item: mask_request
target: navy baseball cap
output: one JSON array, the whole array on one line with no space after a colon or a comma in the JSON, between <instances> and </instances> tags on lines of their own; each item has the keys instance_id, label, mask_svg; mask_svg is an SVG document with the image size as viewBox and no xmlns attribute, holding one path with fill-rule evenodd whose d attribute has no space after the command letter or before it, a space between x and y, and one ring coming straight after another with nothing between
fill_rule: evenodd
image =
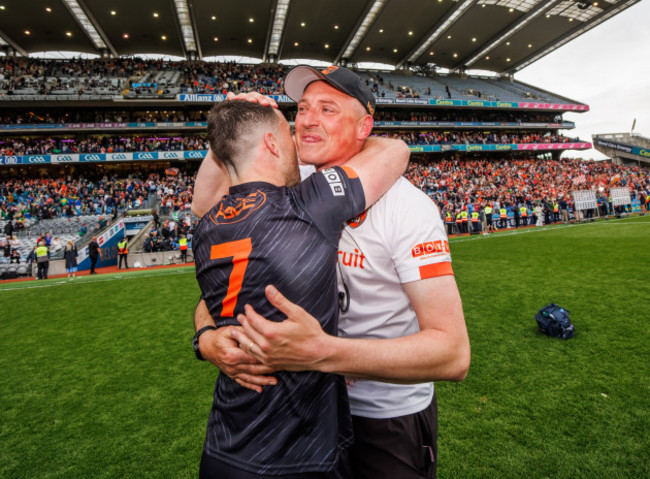
<instances>
[{"instance_id":1,"label":"navy baseball cap","mask_svg":"<svg viewBox=\"0 0 650 479\"><path fill-rule=\"evenodd\" d=\"M340 91L358 100L370 115L374 114L376 104L374 96L366 84L357 74L346 68L332 65L320 71L308 66L298 66L292 69L287 75L285 79L284 86L285 93L292 99L298 103L308 85L315 81L324 81Z\"/></svg>"}]
</instances>

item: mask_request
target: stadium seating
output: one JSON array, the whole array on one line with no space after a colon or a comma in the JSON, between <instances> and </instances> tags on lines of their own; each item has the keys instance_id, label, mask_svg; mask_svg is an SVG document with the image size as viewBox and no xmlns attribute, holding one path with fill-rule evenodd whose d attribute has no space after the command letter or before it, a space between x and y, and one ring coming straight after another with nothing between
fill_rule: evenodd
<instances>
[{"instance_id":1,"label":"stadium seating","mask_svg":"<svg viewBox=\"0 0 650 479\"><path fill-rule=\"evenodd\" d=\"M114 60L26 60L4 59L0 64L0 94L5 101L64 99L69 100L80 99L91 100L123 96L127 98L152 97L172 98L179 93L226 93L230 91L257 91L267 94L283 94L282 81L289 68L278 66L243 65L228 62L224 63L196 62L163 62L159 60L142 60L133 58ZM392 98L403 97L413 97L466 100L530 101L565 104L569 101L527 85L506 79L423 73L408 76L399 72L378 72L358 71L378 97Z\"/></svg>"}]
</instances>

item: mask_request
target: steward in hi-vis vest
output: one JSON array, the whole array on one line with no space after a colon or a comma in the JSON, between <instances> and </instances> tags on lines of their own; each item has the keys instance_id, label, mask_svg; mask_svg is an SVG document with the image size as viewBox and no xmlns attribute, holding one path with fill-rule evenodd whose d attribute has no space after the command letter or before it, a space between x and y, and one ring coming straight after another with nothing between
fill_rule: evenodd
<instances>
[{"instance_id":1,"label":"steward in hi-vis vest","mask_svg":"<svg viewBox=\"0 0 650 479\"><path fill-rule=\"evenodd\" d=\"M501 207L499 211L500 211L500 223L499 227L503 229L507 228L507 210L505 207Z\"/></svg>"},{"instance_id":2,"label":"steward in hi-vis vest","mask_svg":"<svg viewBox=\"0 0 650 479\"><path fill-rule=\"evenodd\" d=\"M48 279L49 257L49 249L46 245L45 241L43 240L38 243L36 251L37 271L37 279Z\"/></svg>"},{"instance_id":3,"label":"steward in hi-vis vest","mask_svg":"<svg viewBox=\"0 0 650 479\"><path fill-rule=\"evenodd\" d=\"M128 260L128 250L126 236L122 241L118 242L118 256L119 260L118 265L118 269L122 269L122 262L124 262L126 269L129 269Z\"/></svg>"},{"instance_id":4,"label":"steward in hi-vis vest","mask_svg":"<svg viewBox=\"0 0 650 479\"><path fill-rule=\"evenodd\" d=\"M445 223L447 228L447 232L448 236L452 235L453 233L454 218L453 217L451 211L447 210L445 212Z\"/></svg>"},{"instance_id":5,"label":"steward in hi-vis vest","mask_svg":"<svg viewBox=\"0 0 650 479\"><path fill-rule=\"evenodd\" d=\"M181 253L181 258L183 263L187 262L188 241L186 237L183 233L180 238L178 242L179 246L179 249Z\"/></svg>"},{"instance_id":6,"label":"steward in hi-vis vest","mask_svg":"<svg viewBox=\"0 0 650 479\"><path fill-rule=\"evenodd\" d=\"M478 234L479 232L479 213L476 209L471 213L472 231L472 232Z\"/></svg>"},{"instance_id":7,"label":"steward in hi-vis vest","mask_svg":"<svg viewBox=\"0 0 650 479\"><path fill-rule=\"evenodd\" d=\"M492 217L493 209L490 205L486 205L484 209L485 216L486 218L487 232L488 232L493 229L491 228L493 227L492 222Z\"/></svg>"}]
</instances>

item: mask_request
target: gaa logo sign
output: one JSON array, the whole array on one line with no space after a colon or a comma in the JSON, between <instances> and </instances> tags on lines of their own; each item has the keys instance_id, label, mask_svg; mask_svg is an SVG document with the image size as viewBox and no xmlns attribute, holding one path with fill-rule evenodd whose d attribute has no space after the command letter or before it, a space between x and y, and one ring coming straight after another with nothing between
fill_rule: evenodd
<instances>
[{"instance_id":1,"label":"gaa logo sign","mask_svg":"<svg viewBox=\"0 0 650 479\"><path fill-rule=\"evenodd\" d=\"M47 161L44 157L34 156L29 156L31 157L27 157L28 164L29 163L31 164L36 163L46 163Z\"/></svg>"},{"instance_id":2,"label":"gaa logo sign","mask_svg":"<svg viewBox=\"0 0 650 479\"><path fill-rule=\"evenodd\" d=\"M83 161L88 161L92 162L101 161L101 157L98 155L85 155L83 159Z\"/></svg>"},{"instance_id":3,"label":"gaa logo sign","mask_svg":"<svg viewBox=\"0 0 650 479\"><path fill-rule=\"evenodd\" d=\"M188 157L191 158L202 158L206 155L199 151L192 151L188 153Z\"/></svg>"},{"instance_id":4,"label":"gaa logo sign","mask_svg":"<svg viewBox=\"0 0 650 479\"><path fill-rule=\"evenodd\" d=\"M71 156L65 155L61 155L63 156L57 156L53 158L57 161L55 162L73 162L74 160Z\"/></svg>"},{"instance_id":5,"label":"gaa logo sign","mask_svg":"<svg viewBox=\"0 0 650 479\"><path fill-rule=\"evenodd\" d=\"M164 152L163 154L163 158L170 159L178 159L180 155L176 152Z\"/></svg>"},{"instance_id":6,"label":"gaa logo sign","mask_svg":"<svg viewBox=\"0 0 650 479\"><path fill-rule=\"evenodd\" d=\"M114 154L110 157L114 160L127 160L127 155L123 154Z\"/></svg>"},{"instance_id":7,"label":"gaa logo sign","mask_svg":"<svg viewBox=\"0 0 650 479\"><path fill-rule=\"evenodd\" d=\"M139 154L138 157L140 159L154 159L154 155L151 153L142 153L144 154Z\"/></svg>"}]
</instances>

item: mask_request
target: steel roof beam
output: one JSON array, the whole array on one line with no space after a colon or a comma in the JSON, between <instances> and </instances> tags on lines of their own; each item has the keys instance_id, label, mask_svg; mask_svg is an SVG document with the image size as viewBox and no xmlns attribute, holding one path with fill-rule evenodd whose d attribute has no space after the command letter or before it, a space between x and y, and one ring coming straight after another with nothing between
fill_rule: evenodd
<instances>
[{"instance_id":1,"label":"steel roof beam","mask_svg":"<svg viewBox=\"0 0 650 479\"><path fill-rule=\"evenodd\" d=\"M190 8L188 4L188 0L173 0L175 14L175 19L180 31L180 36L182 40L182 46L186 58L189 59L191 53L199 54L193 20L190 12Z\"/></svg>"},{"instance_id":2,"label":"steel roof beam","mask_svg":"<svg viewBox=\"0 0 650 479\"><path fill-rule=\"evenodd\" d=\"M62 1L82 29L86 34L95 48L101 53L103 51L110 52L113 56L118 57L118 53L109 41L105 33L101 28L97 20L93 17L88 8L82 0L62 0Z\"/></svg>"},{"instance_id":3,"label":"steel roof beam","mask_svg":"<svg viewBox=\"0 0 650 479\"><path fill-rule=\"evenodd\" d=\"M5 46L11 48L23 56L28 57L28 52L19 45L12 40L4 31L0 30L0 46L5 47Z\"/></svg>"},{"instance_id":4,"label":"steel roof beam","mask_svg":"<svg viewBox=\"0 0 650 479\"><path fill-rule=\"evenodd\" d=\"M273 20L267 33L267 39L265 45L265 50L263 56L263 61L266 62L271 57L278 58L286 30L286 21L291 2L291 0L276 0L273 10Z\"/></svg>"},{"instance_id":5,"label":"steel roof beam","mask_svg":"<svg viewBox=\"0 0 650 479\"><path fill-rule=\"evenodd\" d=\"M466 0L459 1L456 7L448 12L427 34L421 42L414 48L396 65L396 69L400 69L408 62L414 62L418 58L437 40L478 0Z\"/></svg>"},{"instance_id":6,"label":"steel roof beam","mask_svg":"<svg viewBox=\"0 0 650 479\"><path fill-rule=\"evenodd\" d=\"M551 0L546 2L541 1L536 7L525 14L515 23L508 26L491 38L478 49L474 51L467 57L458 62L454 67L455 70L462 66L469 67L485 55L492 51L504 41L511 37L518 32L541 14L552 8L563 0Z\"/></svg>"},{"instance_id":7,"label":"steel roof beam","mask_svg":"<svg viewBox=\"0 0 650 479\"><path fill-rule=\"evenodd\" d=\"M593 18L589 21L583 24L578 26L556 40L547 44L541 51L536 52L514 65L505 72L509 73L513 73L522 69L586 32L636 3L641 0L622 0Z\"/></svg>"},{"instance_id":8,"label":"steel roof beam","mask_svg":"<svg viewBox=\"0 0 650 479\"><path fill-rule=\"evenodd\" d=\"M366 9L361 19L356 24L353 32L348 39L341 50L334 59L333 63L337 64L343 59L349 60L353 55L370 28L375 21L379 14L389 0L374 0Z\"/></svg>"}]
</instances>

